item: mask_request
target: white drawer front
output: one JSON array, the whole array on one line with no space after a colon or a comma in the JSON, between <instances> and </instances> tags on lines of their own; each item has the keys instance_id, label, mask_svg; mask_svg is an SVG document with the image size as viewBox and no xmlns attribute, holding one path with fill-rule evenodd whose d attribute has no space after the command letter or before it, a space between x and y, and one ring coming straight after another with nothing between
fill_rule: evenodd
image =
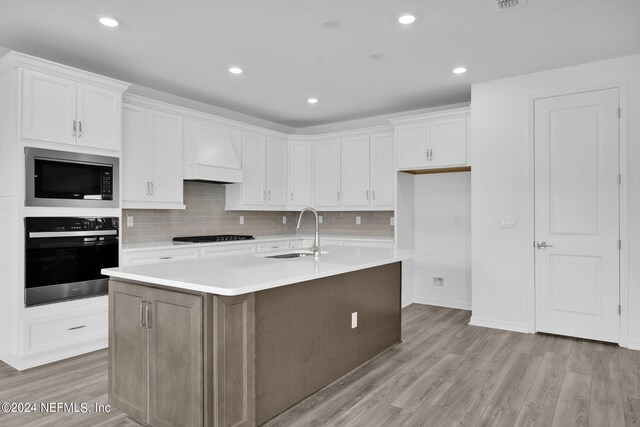
<instances>
[{"instance_id":1,"label":"white drawer front","mask_svg":"<svg viewBox=\"0 0 640 427\"><path fill-rule=\"evenodd\" d=\"M172 261L176 261L196 259L200 259L200 248L193 248L169 249L143 251L123 254L123 266L148 264Z\"/></svg>"},{"instance_id":2,"label":"white drawer front","mask_svg":"<svg viewBox=\"0 0 640 427\"><path fill-rule=\"evenodd\" d=\"M48 317L40 319L30 319L25 322L25 348L26 352L37 352L65 346L107 335L108 329L108 312L105 310L98 312L55 319Z\"/></svg>"},{"instance_id":3,"label":"white drawer front","mask_svg":"<svg viewBox=\"0 0 640 427\"><path fill-rule=\"evenodd\" d=\"M391 249L395 246L393 242L381 242L361 241L344 241L344 247L368 247L383 248L387 248Z\"/></svg>"},{"instance_id":4,"label":"white drawer front","mask_svg":"<svg viewBox=\"0 0 640 427\"><path fill-rule=\"evenodd\" d=\"M286 250L290 249L290 242L288 241L281 241L279 242L275 242L267 243L269 242L262 243L258 245L258 252L266 252L275 251Z\"/></svg>"},{"instance_id":5,"label":"white drawer front","mask_svg":"<svg viewBox=\"0 0 640 427\"><path fill-rule=\"evenodd\" d=\"M236 255L249 254L257 252L257 244L227 244L220 246L208 246L202 248L202 258L209 258L230 255Z\"/></svg>"}]
</instances>

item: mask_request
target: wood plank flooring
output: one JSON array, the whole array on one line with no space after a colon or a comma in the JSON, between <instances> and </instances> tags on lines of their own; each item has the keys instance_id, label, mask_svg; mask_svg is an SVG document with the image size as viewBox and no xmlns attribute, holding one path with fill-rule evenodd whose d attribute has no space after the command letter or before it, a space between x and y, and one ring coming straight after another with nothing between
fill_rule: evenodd
<instances>
[{"instance_id":1,"label":"wood plank flooring","mask_svg":"<svg viewBox=\"0 0 640 427\"><path fill-rule=\"evenodd\" d=\"M469 312L460 310L414 304L403 310L403 343L389 350L309 397L265 424L266 427L295 426L590 426L640 426L640 352L627 350L614 345L542 334L529 335L469 326ZM107 351L103 350L19 373L0 362L0 402L46 402L87 403L91 409L95 403L107 404ZM123 413L114 409L109 413L72 414L66 413L0 414L0 426L139 426Z\"/></svg>"}]
</instances>

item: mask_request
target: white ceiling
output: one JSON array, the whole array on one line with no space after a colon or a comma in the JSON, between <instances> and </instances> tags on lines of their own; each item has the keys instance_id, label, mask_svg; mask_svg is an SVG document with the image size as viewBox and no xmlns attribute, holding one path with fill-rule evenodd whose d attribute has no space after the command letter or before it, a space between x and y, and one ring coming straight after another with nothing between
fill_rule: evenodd
<instances>
[{"instance_id":1,"label":"white ceiling","mask_svg":"<svg viewBox=\"0 0 640 427\"><path fill-rule=\"evenodd\" d=\"M62 63L297 128L357 118L469 101L471 83L640 52L640 0L529 0L525 7L497 13L490 0L82 0L0 0L0 46ZM115 16L122 24L114 30L97 24L97 15ZM396 23L399 13L412 11L419 19L408 27ZM461 77L451 74L452 67L464 64L470 71ZM239 64L246 72L239 76L230 75L226 68ZM321 24L327 20L339 20L339 27L330 29ZM315 106L305 103L310 95L321 99ZM374 60L368 57L371 52L383 52L383 58Z\"/></svg>"}]
</instances>

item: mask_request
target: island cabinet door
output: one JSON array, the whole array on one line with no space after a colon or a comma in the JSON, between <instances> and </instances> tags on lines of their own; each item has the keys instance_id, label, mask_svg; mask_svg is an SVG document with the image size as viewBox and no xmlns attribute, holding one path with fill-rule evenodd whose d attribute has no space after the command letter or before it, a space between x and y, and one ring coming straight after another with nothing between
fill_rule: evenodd
<instances>
[{"instance_id":1,"label":"island cabinet door","mask_svg":"<svg viewBox=\"0 0 640 427\"><path fill-rule=\"evenodd\" d=\"M111 280L109 286L110 290L109 295L109 386L110 402L130 415L141 420L147 420L148 409L147 405L148 385L147 377L148 369L147 344L147 331L144 327L144 304L147 291L146 287L119 282Z\"/></svg>"},{"instance_id":2,"label":"island cabinet door","mask_svg":"<svg viewBox=\"0 0 640 427\"><path fill-rule=\"evenodd\" d=\"M147 296L146 317L146 324L149 334L149 424L153 426L203 426L203 375L202 298L194 295L149 288Z\"/></svg>"}]
</instances>

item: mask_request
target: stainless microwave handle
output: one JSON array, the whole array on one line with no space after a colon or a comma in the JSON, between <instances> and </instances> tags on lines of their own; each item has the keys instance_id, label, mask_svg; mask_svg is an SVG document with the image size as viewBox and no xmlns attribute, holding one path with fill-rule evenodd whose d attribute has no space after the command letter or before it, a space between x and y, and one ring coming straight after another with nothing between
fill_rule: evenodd
<instances>
[{"instance_id":1,"label":"stainless microwave handle","mask_svg":"<svg viewBox=\"0 0 640 427\"><path fill-rule=\"evenodd\" d=\"M73 237L92 236L96 236L117 235L117 230L98 230L96 231L79 231L57 232L30 232L29 235L30 238L38 238L61 237Z\"/></svg>"}]
</instances>

